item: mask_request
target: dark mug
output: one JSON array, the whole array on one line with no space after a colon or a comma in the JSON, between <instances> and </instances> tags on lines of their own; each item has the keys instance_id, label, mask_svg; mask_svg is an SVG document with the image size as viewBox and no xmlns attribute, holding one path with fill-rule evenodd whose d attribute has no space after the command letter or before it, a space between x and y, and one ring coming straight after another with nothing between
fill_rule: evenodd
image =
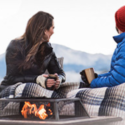
<instances>
[{"instance_id":1,"label":"dark mug","mask_svg":"<svg viewBox=\"0 0 125 125\"><path fill-rule=\"evenodd\" d=\"M55 81L59 78L57 76L53 74L49 74L47 78L46 79L45 84L47 89L51 90L55 90L55 85L51 86L52 87L47 87L47 84L46 86L47 79L54 79Z\"/></svg>"}]
</instances>

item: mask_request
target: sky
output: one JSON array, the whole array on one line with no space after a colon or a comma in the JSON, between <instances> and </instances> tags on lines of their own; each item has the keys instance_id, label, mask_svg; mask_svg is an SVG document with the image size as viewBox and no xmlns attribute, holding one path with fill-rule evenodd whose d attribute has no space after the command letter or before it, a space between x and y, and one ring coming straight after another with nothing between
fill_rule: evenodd
<instances>
[{"instance_id":1,"label":"sky","mask_svg":"<svg viewBox=\"0 0 125 125\"><path fill-rule=\"evenodd\" d=\"M25 32L26 25L29 18L39 11L44 11L49 13L53 15L54 16L54 20L55 26L54 33L50 40L51 43L54 43L66 46L70 48L75 50L82 51L93 54L98 53L107 54L105 55L112 54L116 46L116 44L113 39L112 37L116 35L118 35L115 29L115 24L114 15L115 13L120 7L125 5L125 0L0 0L0 38L1 42L0 49L0 54L5 53L6 49L8 45L11 40L20 36Z\"/></svg>"}]
</instances>

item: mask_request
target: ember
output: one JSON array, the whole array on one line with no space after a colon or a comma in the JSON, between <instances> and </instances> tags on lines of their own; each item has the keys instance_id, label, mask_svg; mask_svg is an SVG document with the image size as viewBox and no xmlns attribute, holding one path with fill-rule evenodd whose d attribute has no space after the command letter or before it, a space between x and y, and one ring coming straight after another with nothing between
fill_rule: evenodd
<instances>
[{"instance_id":1,"label":"ember","mask_svg":"<svg viewBox=\"0 0 125 125\"><path fill-rule=\"evenodd\" d=\"M38 117L43 120L47 118L49 116L47 115L52 115L53 114L51 110L52 109L48 109L48 110L47 112L44 105L40 105L39 109L38 110L36 104L32 104L29 102L25 102L25 103L21 111L21 112L24 117L24 118L28 118L28 116L33 115L37 117ZM50 107L50 103L49 102L46 106L46 107ZM49 112L49 114L46 113Z\"/></svg>"}]
</instances>

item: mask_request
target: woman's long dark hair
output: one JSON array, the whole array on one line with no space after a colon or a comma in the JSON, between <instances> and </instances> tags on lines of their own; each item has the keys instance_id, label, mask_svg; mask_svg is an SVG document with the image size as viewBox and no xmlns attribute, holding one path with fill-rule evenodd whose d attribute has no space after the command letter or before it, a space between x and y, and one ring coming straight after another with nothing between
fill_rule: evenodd
<instances>
[{"instance_id":1,"label":"woman's long dark hair","mask_svg":"<svg viewBox=\"0 0 125 125\"><path fill-rule=\"evenodd\" d=\"M43 43L41 42L45 42L46 38L45 34L45 30L49 30L52 25L52 20L53 22L54 17L48 13L41 11L38 12L30 18L27 24L25 32L22 36L21 39L23 39L24 43L22 49L21 47L21 52L23 55L24 59L18 66L19 69L25 69L23 70L30 68L33 62L36 61L35 57L38 52L40 45L41 44Z\"/></svg>"}]
</instances>

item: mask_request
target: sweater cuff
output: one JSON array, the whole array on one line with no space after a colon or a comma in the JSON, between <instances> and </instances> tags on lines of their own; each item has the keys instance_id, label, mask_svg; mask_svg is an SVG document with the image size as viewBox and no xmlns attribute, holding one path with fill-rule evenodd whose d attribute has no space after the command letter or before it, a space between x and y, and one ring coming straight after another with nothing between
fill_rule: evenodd
<instances>
[{"instance_id":1,"label":"sweater cuff","mask_svg":"<svg viewBox=\"0 0 125 125\"><path fill-rule=\"evenodd\" d=\"M46 83L46 78L42 75L38 76L36 79L36 83L43 87L44 88L46 88L45 81Z\"/></svg>"}]
</instances>

